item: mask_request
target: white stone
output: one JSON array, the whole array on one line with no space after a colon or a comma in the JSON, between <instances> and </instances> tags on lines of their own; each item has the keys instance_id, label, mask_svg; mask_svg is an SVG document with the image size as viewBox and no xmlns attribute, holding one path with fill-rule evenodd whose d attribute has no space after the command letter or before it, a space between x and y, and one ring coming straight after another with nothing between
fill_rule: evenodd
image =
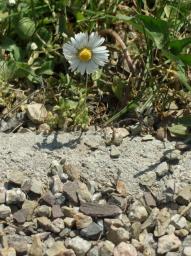
<instances>
[{"instance_id":1,"label":"white stone","mask_svg":"<svg viewBox=\"0 0 191 256\"><path fill-rule=\"evenodd\" d=\"M78 236L73 238L68 241L68 247L72 249L73 249L77 256L85 256L88 251L90 250L91 246L91 242L85 240Z\"/></svg>"},{"instance_id":2,"label":"white stone","mask_svg":"<svg viewBox=\"0 0 191 256\"><path fill-rule=\"evenodd\" d=\"M9 204L15 204L23 202L26 200L26 196L24 192L19 188L14 188L10 190L7 190L6 193L6 203Z\"/></svg>"},{"instance_id":3,"label":"white stone","mask_svg":"<svg viewBox=\"0 0 191 256\"><path fill-rule=\"evenodd\" d=\"M180 239L176 236L173 234L169 234L171 235L165 235L159 238L158 242L158 246L157 253L162 254L164 254L168 252L178 250L179 246L180 248L181 243Z\"/></svg>"}]
</instances>

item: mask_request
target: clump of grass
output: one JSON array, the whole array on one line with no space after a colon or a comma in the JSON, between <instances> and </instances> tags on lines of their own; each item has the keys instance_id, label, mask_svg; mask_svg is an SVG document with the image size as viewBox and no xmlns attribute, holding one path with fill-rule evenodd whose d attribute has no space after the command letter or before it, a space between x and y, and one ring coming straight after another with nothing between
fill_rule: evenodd
<instances>
[{"instance_id":1,"label":"clump of grass","mask_svg":"<svg viewBox=\"0 0 191 256\"><path fill-rule=\"evenodd\" d=\"M11 4L7 1L0 1L0 28L2 32L0 36L0 116L12 110L21 112L22 102L19 107L19 100L28 99L33 95L32 101L42 102L49 108L49 123L53 128L70 129L77 127L86 127L91 124L105 125L125 119L139 120L151 129L156 128L168 119L167 123L185 126L178 117L190 119L190 74L191 56L190 52L191 34L191 18L190 14L191 6L187 0L165 1L160 0L152 1L148 0L126 1L115 0L95 1L81 1L21 0ZM90 77L87 89L85 80L77 74L73 74L69 71L67 63L62 53L62 45L68 38L79 31L88 32L97 31L106 37L108 46L110 50L110 62L104 69L97 72ZM187 128L184 132L184 136L190 133L191 122L186 122ZM32 94L37 90L42 95ZM22 97L18 99L18 95L22 90ZM148 117L153 121L147 123ZM176 109L172 110L172 104Z\"/></svg>"}]
</instances>

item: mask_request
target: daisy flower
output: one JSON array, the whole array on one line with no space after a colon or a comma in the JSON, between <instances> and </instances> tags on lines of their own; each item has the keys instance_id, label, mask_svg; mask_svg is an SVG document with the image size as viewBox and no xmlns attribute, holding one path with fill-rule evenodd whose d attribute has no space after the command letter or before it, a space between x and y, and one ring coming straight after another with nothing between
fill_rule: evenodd
<instances>
[{"instance_id":1,"label":"daisy flower","mask_svg":"<svg viewBox=\"0 0 191 256\"><path fill-rule=\"evenodd\" d=\"M75 70L79 72L83 75L85 73L89 74L93 73L97 70L99 66L104 66L108 60L109 52L106 47L107 46L101 46L103 43L105 39L94 32L89 35L86 33L81 32L72 37L69 42L64 44L63 49L63 54L70 64L70 68L72 71L76 71Z\"/></svg>"}]
</instances>

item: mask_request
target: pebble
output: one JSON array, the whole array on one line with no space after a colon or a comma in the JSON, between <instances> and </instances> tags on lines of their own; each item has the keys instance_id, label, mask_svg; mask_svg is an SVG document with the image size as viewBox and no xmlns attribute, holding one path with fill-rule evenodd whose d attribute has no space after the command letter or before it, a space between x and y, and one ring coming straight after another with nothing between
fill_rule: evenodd
<instances>
[{"instance_id":1,"label":"pebble","mask_svg":"<svg viewBox=\"0 0 191 256\"><path fill-rule=\"evenodd\" d=\"M77 166L72 164L65 163L63 167L64 172L68 175L69 179L73 180L71 181L76 180L80 180L81 170L80 172L80 167Z\"/></svg>"},{"instance_id":2,"label":"pebble","mask_svg":"<svg viewBox=\"0 0 191 256\"><path fill-rule=\"evenodd\" d=\"M177 203L181 205L187 205L191 200L191 185L186 185L188 186L185 186L181 189L179 190L176 200Z\"/></svg>"},{"instance_id":3,"label":"pebble","mask_svg":"<svg viewBox=\"0 0 191 256\"><path fill-rule=\"evenodd\" d=\"M169 234L171 235L165 235L159 238L158 243L157 253L162 254L164 254L170 251L174 251L178 250L181 245L181 242L178 237L173 234Z\"/></svg>"},{"instance_id":4,"label":"pebble","mask_svg":"<svg viewBox=\"0 0 191 256\"><path fill-rule=\"evenodd\" d=\"M43 189L43 187L42 182L34 178L31 179L31 184L30 191L35 194L40 195L42 195Z\"/></svg>"},{"instance_id":5,"label":"pebble","mask_svg":"<svg viewBox=\"0 0 191 256\"><path fill-rule=\"evenodd\" d=\"M59 176L60 175L54 175L52 178L53 182L52 191L53 194L57 193L61 192L59 193L63 192L63 184Z\"/></svg>"},{"instance_id":6,"label":"pebble","mask_svg":"<svg viewBox=\"0 0 191 256\"><path fill-rule=\"evenodd\" d=\"M53 206L55 203L55 198L51 191L48 191L44 194L43 194L40 200L41 203L44 203L50 206Z\"/></svg>"},{"instance_id":7,"label":"pebble","mask_svg":"<svg viewBox=\"0 0 191 256\"><path fill-rule=\"evenodd\" d=\"M6 193L6 204L15 204L24 202L26 200L26 196L24 192L21 192L23 191L19 188L14 188L10 190L7 190Z\"/></svg>"},{"instance_id":8,"label":"pebble","mask_svg":"<svg viewBox=\"0 0 191 256\"><path fill-rule=\"evenodd\" d=\"M64 215L62 211L60 206L58 205L53 205L52 208L52 218L54 219L63 217Z\"/></svg>"},{"instance_id":9,"label":"pebble","mask_svg":"<svg viewBox=\"0 0 191 256\"><path fill-rule=\"evenodd\" d=\"M78 229L82 229L87 227L92 223L92 219L91 217L79 212L80 213L75 214L74 217L75 222L77 230Z\"/></svg>"},{"instance_id":10,"label":"pebble","mask_svg":"<svg viewBox=\"0 0 191 256\"><path fill-rule=\"evenodd\" d=\"M118 149L119 148L114 145L111 145L110 157L113 158L119 158L120 154L120 150Z\"/></svg>"},{"instance_id":11,"label":"pebble","mask_svg":"<svg viewBox=\"0 0 191 256\"><path fill-rule=\"evenodd\" d=\"M23 175L25 174L21 171L15 170L10 170L12 171L8 171L8 173L7 177L10 183L14 183L13 184L21 186L24 180L27 179L26 175Z\"/></svg>"},{"instance_id":12,"label":"pebble","mask_svg":"<svg viewBox=\"0 0 191 256\"><path fill-rule=\"evenodd\" d=\"M75 219L70 217L66 217L65 216L64 221L65 226L71 228L75 226Z\"/></svg>"},{"instance_id":13,"label":"pebble","mask_svg":"<svg viewBox=\"0 0 191 256\"><path fill-rule=\"evenodd\" d=\"M82 229L81 228L80 235L80 236L89 240L98 240L96 239L100 238L101 235L103 231L103 228L99 225L94 222L93 222L86 227Z\"/></svg>"},{"instance_id":14,"label":"pebble","mask_svg":"<svg viewBox=\"0 0 191 256\"><path fill-rule=\"evenodd\" d=\"M171 217L169 212L167 208L164 208L160 210L157 217L156 222L155 230L154 231L154 235L157 237L163 236L165 234L170 223Z\"/></svg>"},{"instance_id":15,"label":"pebble","mask_svg":"<svg viewBox=\"0 0 191 256\"><path fill-rule=\"evenodd\" d=\"M186 246L183 250L183 256L191 256L191 246L187 247Z\"/></svg>"},{"instance_id":16,"label":"pebble","mask_svg":"<svg viewBox=\"0 0 191 256\"><path fill-rule=\"evenodd\" d=\"M131 221L137 221L144 222L148 216L148 214L146 208L144 206L138 205L138 203L136 202L134 203L130 206L128 216Z\"/></svg>"},{"instance_id":17,"label":"pebble","mask_svg":"<svg viewBox=\"0 0 191 256\"><path fill-rule=\"evenodd\" d=\"M46 217L50 217L51 215L51 207L50 207L46 205L40 205L42 206L38 206L35 210L35 215L39 217L43 217L42 216Z\"/></svg>"},{"instance_id":18,"label":"pebble","mask_svg":"<svg viewBox=\"0 0 191 256\"><path fill-rule=\"evenodd\" d=\"M87 241L78 236L77 236L73 238L68 241L68 247L74 250L74 251L76 255L77 256L85 256L88 251L90 250L91 246L92 245L90 241Z\"/></svg>"},{"instance_id":19,"label":"pebble","mask_svg":"<svg viewBox=\"0 0 191 256\"><path fill-rule=\"evenodd\" d=\"M0 251L0 255L3 256L16 256L16 252L14 248L10 247L8 248L1 248Z\"/></svg>"},{"instance_id":20,"label":"pebble","mask_svg":"<svg viewBox=\"0 0 191 256\"><path fill-rule=\"evenodd\" d=\"M186 218L182 216L179 214L174 214L176 215L172 216L171 220L171 224L174 225L176 229L182 229L186 227L187 227L187 222Z\"/></svg>"},{"instance_id":21,"label":"pebble","mask_svg":"<svg viewBox=\"0 0 191 256\"><path fill-rule=\"evenodd\" d=\"M63 242L61 241L57 241L47 250L46 251L46 256L55 256L64 255L64 253L66 249Z\"/></svg>"},{"instance_id":22,"label":"pebble","mask_svg":"<svg viewBox=\"0 0 191 256\"><path fill-rule=\"evenodd\" d=\"M123 242L121 242L121 243L117 245L114 249L114 256L135 256L139 255L137 253L137 251L133 245Z\"/></svg>"},{"instance_id":23,"label":"pebble","mask_svg":"<svg viewBox=\"0 0 191 256\"><path fill-rule=\"evenodd\" d=\"M111 241L107 240L104 241L99 244L100 249L99 250L99 255L102 256L113 256L113 251L115 246Z\"/></svg>"},{"instance_id":24,"label":"pebble","mask_svg":"<svg viewBox=\"0 0 191 256\"><path fill-rule=\"evenodd\" d=\"M77 212L76 208L68 207L69 206L64 206L62 207L61 208L63 213L65 217L69 217L74 218L75 215L78 214L78 210Z\"/></svg>"},{"instance_id":25,"label":"pebble","mask_svg":"<svg viewBox=\"0 0 191 256\"><path fill-rule=\"evenodd\" d=\"M97 246L93 246L95 247L91 248L87 254L87 256L100 256L99 249L99 247Z\"/></svg>"},{"instance_id":26,"label":"pebble","mask_svg":"<svg viewBox=\"0 0 191 256\"><path fill-rule=\"evenodd\" d=\"M0 185L0 204L4 204L6 199L6 190L3 185Z\"/></svg>"},{"instance_id":27,"label":"pebble","mask_svg":"<svg viewBox=\"0 0 191 256\"><path fill-rule=\"evenodd\" d=\"M31 200L25 200L22 206L22 208L25 212L27 222L28 221L30 221L32 219L33 213L35 209L38 205L38 202Z\"/></svg>"},{"instance_id":28,"label":"pebble","mask_svg":"<svg viewBox=\"0 0 191 256\"><path fill-rule=\"evenodd\" d=\"M118 181L117 179L116 186L116 190L121 196L126 197L128 196L128 190L126 185L125 182L119 179Z\"/></svg>"},{"instance_id":29,"label":"pebble","mask_svg":"<svg viewBox=\"0 0 191 256\"><path fill-rule=\"evenodd\" d=\"M169 167L167 163L168 162L164 162L160 163L156 168L155 171L158 178L161 178L169 173Z\"/></svg>"},{"instance_id":30,"label":"pebble","mask_svg":"<svg viewBox=\"0 0 191 256\"><path fill-rule=\"evenodd\" d=\"M46 118L48 114L46 109L44 105L39 103L31 103L33 104L28 104L27 107L26 112L29 119L30 120L34 123L36 124L40 124L44 123Z\"/></svg>"},{"instance_id":31,"label":"pebble","mask_svg":"<svg viewBox=\"0 0 191 256\"><path fill-rule=\"evenodd\" d=\"M111 226L108 231L107 235L107 239L115 244L119 244L120 242L125 241L125 242L129 240L130 236L129 231L128 231L125 229L121 227L116 227L112 225Z\"/></svg>"},{"instance_id":32,"label":"pebble","mask_svg":"<svg viewBox=\"0 0 191 256\"><path fill-rule=\"evenodd\" d=\"M34 235L32 238L32 245L30 247L28 252L29 256L43 256L44 254L44 247L39 235Z\"/></svg>"},{"instance_id":33,"label":"pebble","mask_svg":"<svg viewBox=\"0 0 191 256\"><path fill-rule=\"evenodd\" d=\"M19 224L23 224L26 220L26 211L23 209L16 211L13 215L13 219Z\"/></svg>"},{"instance_id":34,"label":"pebble","mask_svg":"<svg viewBox=\"0 0 191 256\"><path fill-rule=\"evenodd\" d=\"M10 216L11 212L11 211L10 207L3 204L1 204L0 207L0 219L4 219Z\"/></svg>"}]
</instances>

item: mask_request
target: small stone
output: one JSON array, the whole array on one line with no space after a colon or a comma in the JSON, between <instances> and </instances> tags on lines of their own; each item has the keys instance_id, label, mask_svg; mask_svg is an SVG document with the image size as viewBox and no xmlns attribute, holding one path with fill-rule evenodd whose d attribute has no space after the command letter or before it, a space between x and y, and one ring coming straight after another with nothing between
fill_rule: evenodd
<instances>
[{"instance_id":1,"label":"small stone","mask_svg":"<svg viewBox=\"0 0 191 256\"><path fill-rule=\"evenodd\" d=\"M108 200L108 203L114 205L118 206L124 211L126 210L127 206L127 197L122 197L115 194L111 194Z\"/></svg>"},{"instance_id":2,"label":"small stone","mask_svg":"<svg viewBox=\"0 0 191 256\"><path fill-rule=\"evenodd\" d=\"M113 251L115 246L111 241L107 240L103 241L100 243L100 248L99 252L100 254L98 255L103 256L111 256L113 255Z\"/></svg>"},{"instance_id":3,"label":"small stone","mask_svg":"<svg viewBox=\"0 0 191 256\"><path fill-rule=\"evenodd\" d=\"M43 189L42 182L34 178L32 178L31 183L30 191L38 195L41 195L43 191Z\"/></svg>"},{"instance_id":4,"label":"small stone","mask_svg":"<svg viewBox=\"0 0 191 256\"><path fill-rule=\"evenodd\" d=\"M120 128L115 128L114 127L113 132L112 144L116 146L120 146L123 141L123 135L119 129Z\"/></svg>"},{"instance_id":5,"label":"small stone","mask_svg":"<svg viewBox=\"0 0 191 256\"><path fill-rule=\"evenodd\" d=\"M187 227L187 222L186 218L182 216L179 214L174 214L176 215L172 216L171 220L171 224L175 226L176 229L181 229Z\"/></svg>"},{"instance_id":6,"label":"small stone","mask_svg":"<svg viewBox=\"0 0 191 256\"><path fill-rule=\"evenodd\" d=\"M16 211L13 215L13 219L19 224L23 224L26 220L26 211L23 209Z\"/></svg>"},{"instance_id":7,"label":"small stone","mask_svg":"<svg viewBox=\"0 0 191 256\"><path fill-rule=\"evenodd\" d=\"M76 256L85 256L88 251L90 250L91 246L91 242L85 240L77 236L73 238L68 241L68 247L72 249L73 249L76 254Z\"/></svg>"},{"instance_id":8,"label":"small stone","mask_svg":"<svg viewBox=\"0 0 191 256\"><path fill-rule=\"evenodd\" d=\"M183 250L183 256L191 256L191 246L187 247L186 246Z\"/></svg>"},{"instance_id":9,"label":"small stone","mask_svg":"<svg viewBox=\"0 0 191 256\"><path fill-rule=\"evenodd\" d=\"M150 207L156 207L156 202L153 196L150 192L144 192L144 194L143 194L146 205Z\"/></svg>"},{"instance_id":10,"label":"small stone","mask_svg":"<svg viewBox=\"0 0 191 256\"><path fill-rule=\"evenodd\" d=\"M124 225L121 219L115 219L105 218L104 221L104 228L105 226L106 230L110 230L109 229L111 226L112 225L116 227L123 227Z\"/></svg>"},{"instance_id":11,"label":"small stone","mask_svg":"<svg viewBox=\"0 0 191 256\"><path fill-rule=\"evenodd\" d=\"M65 204L66 199L64 195L61 193L57 193L53 196L55 196L55 203L56 205L60 205L60 206L64 204Z\"/></svg>"},{"instance_id":12,"label":"small stone","mask_svg":"<svg viewBox=\"0 0 191 256\"><path fill-rule=\"evenodd\" d=\"M6 190L3 185L0 185L0 204L4 204L5 203L6 195Z\"/></svg>"},{"instance_id":13,"label":"small stone","mask_svg":"<svg viewBox=\"0 0 191 256\"><path fill-rule=\"evenodd\" d=\"M152 135L149 134L145 135L142 139L142 141L152 141L154 138Z\"/></svg>"},{"instance_id":14,"label":"small stone","mask_svg":"<svg viewBox=\"0 0 191 256\"><path fill-rule=\"evenodd\" d=\"M47 250L46 251L46 256L60 256L65 254L63 253L67 250L66 249L63 242L59 241L57 241Z\"/></svg>"},{"instance_id":15,"label":"small stone","mask_svg":"<svg viewBox=\"0 0 191 256\"><path fill-rule=\"evenodd\" d=\"M53 160L51 163L50 168L50 173L52 176L57 175L59 175L59 178L63 173L63 167L57 160Z\"/></svg>"},{"instance_id":16,"label":"small stone","mask_svg":"<svg viewBox=\"0 0 191 256\"><path fill-rule=\"evenodd\" d=\"M28 103L26 112L29 119L30 120L34 123L36 124L40 124L45 122L45 118L46 119L48 114L46 109L44 105L39 103L31 103L33 104L29 104Z\"/></svg>"},{"instance_id":17,"label":"small stone","mask_svg":"<svg viewBox=\"0 0 191 256\"><path fill-rule=\"evenodd\" d=\"M41 240L39 235L35 235L33 236L32 237L32 243L31 247L30 247L28 252L29 256L43 256L44 254L44 249L43 244Z\"/></svg>"},{"instance_id":18,"label":"small stone","mask_svg":"<svg viewBox=\"0 0 191 256\"><path fill-rule=\"evenodd\" d=\"M39 125L37 133L38 134L42 133L44 135L48 135L49 134L51 130L50 126L46 123L43 123Z\"/></svg>"},{"instance_id":19,"label":"small stone","mask_svg":"<svg viewBox=\"0 0 191 256\"><path fill-rule=\"evenodd\" d=\"M147 211L145 207L141 205L137 205L139 204L136 202L134 203L130 206L128 216L131 221L140 221L141 223L145 221L148 216L148 215Z\"/></svg>"},{"instance_id":20,"label":"small stone","mask_svg":"<svg viewBox=\"0 0 191 256\"><path fill-rule=\"evenodd\" d=\"M162 208L158 214L156 222L155 230L154 231L154 235L157 237L163 236L165 234L170 223L171 218L170 213L169 213L167 208L163 208L163 210Z\"/></svg>"},{"instance_id":21,"label":"small stone","mask_svg":"<svg viewBox=\"0 0 191 256\"><path fill-rule=\"evenodd\" d=\"M121 242L121 243L117 245L114 249L114 256L123 256L121 255L128 256L135 256L139 255L137 253L137 251L133 245L123 242Z\"/></svg>"},{"instance_id":22,"label":"small stone","mask_svg":"<svg viewBox=\"0 0 191 256\"><path fill-rule=\"evenodd\" d=\"M174 234L175 232L175 236L176 234L179 238L183 238L186 237L189 233L189 231L185 229L178 229L180 230L175 230Z\"/></svg>"},{"instance_id":23,"label":"small stone","mask_svg":"<svg viewBox=\"0 0 191 256\"><path fill-rule=\"evenodd\" d=\"M65 227L64 220L61 218L56 218L58 219L54 219L52 222L53 225L57 228L61 230L63 230Z\"/></svg>"},{"instance_id":24,"label":"small stone","mask_svg":"<svg viewBox=\"0 0 191 256\"><path fill-rule=\"evenodd\" d=\"M81 229L80 234L82 237L90 240L97 240L100 236L103 231L103 228L99 225L94 222L93 222L90 224L85 228Z\"/></svg>"},{"instance_id":25,"label":"small stone","mask_svg":"<svg viewBox=\"0 0 191 256\"><path fill-rule=\"evenodd\" d=\"M12 170L10 172L9 170L7 177L10 183L11 183L21 186L24 180L27 178L22 171Z\"/></svg>"},{"instance_id":26,"label":"small stone","mask_svg":"<svg viewBox=\"0 0 191 256\"><path fill-rule=\"evenodd\" d=\"M40 200L40 202L44 203L50 206L53 206L55 203L55 198L53 194L49 191L44 194L43 195Z\"/></svg>"},{"instance_id":27,"label":"small stone","mask_svg":"<svg viewBox=\"0 0 191 256\"><path fill-rule=\"evenodd\" d=\"M1 204L0 207L0 219L4 219L10 216L11 212L11 211L10 207L7 206L3 204Z\"/></svg>"},{"instance_id":28,"label":"small stone","mask_svg":"<svg viewBox=\"0 0 191 256\"><path fill-rule=\"evenodd\" d=\"M158 178L161 178L169 173L169 167L167 163L168 162L163 162L161 163L157 166L155 170Z\"/></svg>"},{"instance_id":29,"label":"small stone","mask_svg":"<svg viewBox=\"0 0 191 256\"><path fill-rule=\"evenodd\" d=\"M43 228L45 231L49 231L55 233L59 233L60 231L59 229L54 226L50 220L46 217L39 217L38 219L37 217L37 222L39 227Z\"/></svg>"},{"instance_id":30,"label":"small stone","mask_svg":"<svg viewBox=\"0 0 191 256\"><path fill-rule=\"evenodd\" d=\"M98 149L99 145L99 141L94 140L90 139L86 138L88 139L85 139L84 144L87 146L92 150L94 150Z\"/></svg>"},{"instance_id":31,"label":"small stone","mask_svg":"<svg viewBox=\"0 0 191 256\"><path fill-rule=\"evenodd\" d=\"M53 205L52 210L52 217L53 219L60 218L64 216L62 211L59 205Z\"/></svg>"},{"instance_id":32,"label":"small stone","mask_svg":"<svg viewBox=\"0 0 191 256\"><path fill-rule=\"evenodd\" d=\"M157 180L156 173L154 172L148 172L150 173L146 173L141 176L139 183L144 186L150 187L154 184L156 183L156 178Z\"/></svg>"},{"instance_id":33,"label":"small stone","mask_svg":"<svg viewBox=\"0 0 191 256\"><path fill-rule=\"evenodd\" d=\"M16 252L16 255L26 255L26 254L28 250L28 246L27 241L20 236L21 237L14 237L14 239L10 239L9 242L9 246L14 248Z\"/></svg>"},{"instance_id":34,"label":"small stone","mask_svg":"<svg viewBox=\"0 0 191 256\"><path fill-rule=\"evenodd\" d=\"M118 244L123 241L125 242L129 240L130 236L129 231L125 230L124 228L120 227L119 228L112 225L109 230L107 234L107 239L115 244Z\"/></svg>"},{"instance_id":35,"label":"small stone","mask_svg":"<svg viewBox=\"0 0 191 256\"><path fill-rule=\"evenodd\" d=\"M75 223L75 222L74 218L69 217L65 217L64 220L64 222L65 226L70 228L74 227Z\"/></svg>"},{"instance_id":36,"label":"small stone","mask_svg":"<svg viewBox=\"0 0 191 256\"><path fill-rule=\"evenodd\" d=\"M77 182L76 181L70 182L72 181L69 181L63 184L63 192L68 200L75 204L75 205L78 204L78 199L77 194L79 190L79 186Z\"/></svg>"},{"instance_id":37,"label":"small stone","mask_svg":"<svg viewBox=\"0 0 191 256\"><path fill-rule=\"evenodd\" d=\"M122 213L121 209L118 207L114 205L104 204L104 205L93 203L82 203L80 207L80 211L89 216L94 217L104 218L105 217L114 217Z\"/></svg>"},{"instance_id":38,"label":"small stone","mask_svg":"<svg viewBox=\"0 0 191 256\"><path fill-rule=\"evenodd\" d=\"M15 204L24 202L26 200L26 196L24 192L21 192L23 191L19 188L14 188L10 190L7 190L6 193L6 204Z\"/></svg>"},{"instance_id":39,"label":"small stone","mask_svg":"<svg viewBox=\"0 0 191 256\"><path fill-rule=\"evenodd\" d=\"M10 247L8 248L1 248L0 251L0 255L3 256L16 256L16 252L14 248Z\"/></svg>"},{"instance_id":40,"label":"small stone","mask_svg":"<svg viewBox=\"0 0 191 256\"><path fill-rule=\"evenodd\" d=\"M69 179L74 180L79 180L80 178L81 170L80 172L80 167L70 164L65 163L63 167L64 172L68 175Z\"/></svg>"},{"instance_id":41,"label":"small stone","mask_svg":"<svg viewBox=\"0 0 191 256\"><path fill-rule=\"evenodd\" d=\"M131 228L131 236L136 239L138 239L140 234L142 230L141 225L141 223L137 221L136 221L132 223Z\"/></svg>"},{"instance_id":42,"label":"small stone","mask_svg":"<svg viewBox=\"0 0 191 256\"><path fill-rule=\"evenodd\" d=\"M126 197L128 194L128 190L126 185L124 181L120 180L117 180L116 187L116 191L122 196Z\"/></svg>"},{"instance_id":43,"label":"small stone","mask_svg":"<svg viewBox=\"0 0 191 256\"><path fill-rule=\"evenodd\" d=\"M91 217L79 212L80 213L75 214L74 217L75 222L77 230L78 229L82 229L87 227L92 223L92 219Z\"/></svg>"},{"instance_id":44,"label":"small stone","mask_svg":"<svg viewBox=\"0 0 191 256\"><path fill-rule=\"evenodd\" d=\"M176 200L177 203L181 205L187 205L191 200L191 185L186 185L188 186L184 186L178 193Z\"/></svg>"},{"instance_id":45,"label":"small stone","mask_svg":"<svg viewBox=\"0 0 191 256\"><path fill-rule=\"evenodd\" d=\"M178 237L177 237L173 234L169 234L171 235L165 235L159 238L158 242L158 246L157 253L162 254L164 254L170 251L174 251L178 250L181 244L181 242Z\"/></svg>"},{"instance_id":46,"label":"small stone","mask_svg":"<svg viewBox=\"0 0 191 256\"><path fill-rule=\"evenodd\" d=\"M44 217L42 216L46 217L50 217L51 215L51 211L52 213L51 209L52 208L46 205L40 205L42 206L38 206L35 210L35 215L39 217Z\"/></svg>"},{"instance_id":47,"label":"small stone","mask_svg":"<svg viewBox=\"0 0 191 256\"><path fill-rule=\"evenodd\" d=\"M52 190L53 194L63 192L63 184L60 179L59 175L55 175L52 177L53 183Z\"/></svg>"},{"instance_id":48,"label":"small stone","mask_svg":"<svg viewBox=\"0 0 191 256\"><path fill-rule=\"evenodd\" d=\"M121 152L120 151L115 145L111 145L110 157L113 158L119 158Z\"/></svg>"},{"instance_id":49,"label":"small stone","mask_svg":"<svg viewBox=\"0 0 191 256\"><path fill-rule=\"evenodd\" d=\"M89 250L87 254L87 256L100 256L99 249L99 247L97 246L95 246Z\"/></svg>"},{"instance_id":50,"label":"small stone","mask_svg":"<svg viewBox=\"0 0 191 256\"><path fill-rule=\"evenodd\" d=\"M142 230L149 228L154 228L154 227L156 223L159 212L159 209L155 207L156 208L153 208L149 216L148 217L142 225Z\"/></svg>"},{"instance_id":51,"label":"small stone","mask_svg":"<svg viewBox=\"0 0 191 256\"><path fill-rule=\"evenodd\" d=\"M32 219L32 216L35 209L38 205L39 204L35 201L29 200L25 200L22 206L22 208L25 212L26 220L29 221Z\"/></svg>"},{"instance_id":52,"label":"small stone","mask_svg":"<svg viewBox=\"0 0 191 256\"><path fill-rule=\"evenodd\" d=\"M61 208L63 213L65 217L69 217L74 218L74 216L79 212L74 208L73 208L66 206L64 206Z\"/></svg>"}]
</instances>

